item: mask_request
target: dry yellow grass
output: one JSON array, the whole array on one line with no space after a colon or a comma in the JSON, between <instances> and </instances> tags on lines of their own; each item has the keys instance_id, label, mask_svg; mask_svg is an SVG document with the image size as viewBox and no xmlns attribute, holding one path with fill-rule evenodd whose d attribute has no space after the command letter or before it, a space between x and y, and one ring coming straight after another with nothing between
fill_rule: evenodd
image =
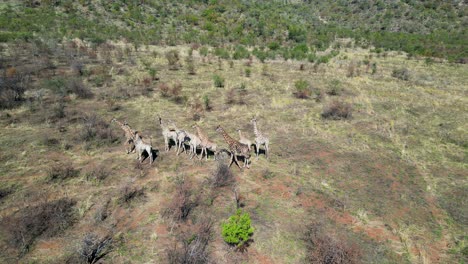
<instances>
[{"instance_id":1,"label":"dry yellow grass","mask_svg":"<svg viewBox=\"0 0 468 264\"><path fill-rule=\"evenodd\" d=\"M193 132L192 126L195 122L222 148L228 147L214 130L219 123L233 136L237 137L236 129L241 128L250 139L254 138L249 119L258 115L259 128L270 137L272 154L268 162L262 154L259 160L252 159L251 169L241 172L233 166L246 211L252 215L252 223L256 230L248 253L241 258L248 263L301 263L305 257L302 230L311 221L322 217L337 228L342 228L361 243L365 253L364 261L376 263L381 259L419 263L449 262L460 256L447 253L464 228L462 222L454 221L448 209L439 205L445 194L455 186L466 188L467 96L467 66L442 63L427 65L423 60L407 60L405 56L391 53L385 58L374 55L371 61L377 63L378 72L374 75L365 72L365 64L359 68L360 76L346 78L348 64L352 61L362 61L370 54L366 49L342 50L338 56L314 72L311 64L306 64L304 72L299 69L302 62L276 60L267 62L267 75L262 75L263 65L256 60L251 67L251 77L245 77L245 61L235 61L232 69L225 60L219 70L216 58L203 58L194 52L196 75L188 75L184 65L177 71L168 70L164 52L174 49L180 50L182 65L189 47L163 47L148 46L133 54L136 65L114 61L111 85L91 88L97 97L91 100L73 99L66 107L67 114L93 113L108 122L114 117L127 121L134 128L152 137L153 146L160 151L153 167L146 162L137 167L134 154L126 155L121 144L122 132L118 126L111 125L111 129L119 138L119 143L100 145L84 143L76 139L82 128L82 123L65 119L66 132L58 132L57 124L38 124L31 121L28 106L2 111L0 138L0 187L18 183L18 190L4 199L0 206L3 216L26 204L33 203L36 195L46 196L50 199L67 196L78 200L79 221L61 236L41 239L23 260L45 262L58 259L72 252L82 234L93 227L92 217L97 205L106 199L111 199L110 217L99 228L116 229L116 248L105 258L114 263L165 262L165 249L172 246L177 225L162 216L165 201L171 199L175 177L182 174L190 178L206 200L194 211L190 221L196 221L201 215L210 215L214 221L214 240L210 245L211 254L219 258L216 263L230 263L239 256L232 256L220 237L220 223L234 212L235 206L232 192L227 188L219 193L210 206L206 181L215 165L212 157L207 161L190 160L183 154L177 157L174 152L165 153L159 126L155 118L159 114L165 119L174 120L179 127ZM136 96L126 99L113 98L121 108L113 113L104 101L119 94L122 88L130 94L140 94L142 80L149 76L144 64L156 69L161 82L170 84L181 82L188 103L178 104L160 95L155 81L148 96ZM43 180L50 166L58 161L71 163L83 171L98 165L104 166L111 172L103 182L88 182L83 176L60 184L49 184ZM344 90L339 96L326 95L321 102L293 98L294 82L301 78L326 94L332 80L337 80ZM135 185L145 187L146 198L125 208L116 202L121 184L131 178ZM324 106L336 99L350 103L354 109L352 119L335 121L322 119L321 114ZM200 121L193 121L190 101L205 96L209 96L213 110L204 112ZM225 105L226 90L245 84L247 92L245 105ZM412 75L409 82L391 77L392 69L407 67ZM212 78L215 73L225 78L225 88L215 88ZM44 134L61 142L56 146L43 145ZM389 250L376 252L377 244ZM117 68L123 69L123 74L117 74ZM0 255L5 261L10 256Z\"/></svg>"}]
</instances>

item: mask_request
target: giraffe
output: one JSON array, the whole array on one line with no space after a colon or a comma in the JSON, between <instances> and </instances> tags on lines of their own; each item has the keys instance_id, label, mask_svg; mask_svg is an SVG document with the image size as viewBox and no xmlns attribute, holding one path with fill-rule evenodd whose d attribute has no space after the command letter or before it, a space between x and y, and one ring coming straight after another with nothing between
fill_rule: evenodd
<instances>
[{"instance_id":1,"label":"giraffe","mask_svg":"<svg viewBox=\"0 0 468 264\"><path fill-rule=\"evenodd\" d=\"M214 151L216 151L217 147L217 144L209 140L206 134L205 135L199 126L195 124L195 125L191 126L197 130L198 137L199 137L201 142L200 145L200 146L202 150L201 155L199 158L200 159L204 158L203 157L203 153L205 152L206 161L207 159L208 161L208 156L207 149Z\"/></svg>"},{"instance_id":2,"label":"giraffe","mask_svg":"<svg viewBox=\"0 0 468 264\"><path fill-rule=\"evenodd\" d=\"M124 143L127 153L127 154L135 152L135 146L133 136L134 138L134 132L129 125L125 122L123 123L119 121L115 118L114 117L111 121L111 123L115 122L116 123L120 126L123 131L124 131L126 139Z\"/></svg>"},{"instance_id":3,"label":"giraffe","mask_svg":"<svg viewBox=\"0 0 468 264\"><path fill-rule=\"evenodd\" d=\"M243 170L242 169L239 164L237 158L238 155L244 157L244 163L243 167L245 167L250 168L248 163L251 156L249 149L247 145L239 142L228 135L223 128L219 125L218 126L216 130L216 131L220 133L224 138L224 139L228 145L231 153L231 162L229 166L230 167L234 161L238 165L239 169Z\"/></svg>"},{"instance_id":4,"label":"giraffe","mask_svg":"<svg viewBox=\"0 0 468 264\"><path fill-rule=\"evenodd\" d=\"M177 139L176 141L175 139L177 148L176 151L178 156L181 152L179 154L179 152L182 147L182 152L186 151L184 143L190 140L190 138L187 132L178 128L177 127L173 121L171 121L171 123L177 135L176 138Z\"/></svg>"},{"instance_id":5,"label":"giraffe","mask_svg":"<svg viewBox=\"0 0 468 264\"><path fill-rule=\"evenodd\" d=\"M162 134L164 139L165 146L165 150L166 152L169 151L169 140L172 139L173 139L177 146L177 134L174 129L169 129L169 127L165 124L162 121L161 117L158 115L159 124L160 124L162 130Z\"/></svg>"},{"instance_id":6,"label":"giraffe","mask_svg":"<svg viewBox=\"0 0 468 264\"><path fill-rule=\"evenodd\" d=\"M197 152L197 147L200 146L201 142L201 139L196 135L189 132L187 132L187 135L190 140L189 142L190 148L190 152L191 156L190 159L192 159L196 154L197 156L196 150Z\"/></svg>"},{"instance_id":7,"label":"giraffe","mask_svg":"<svg viewBox=\"0 0 468 264\"><path fill-rule=\"evenodd\" d=\"M239 137L239 142L247 145L249 149L250 152L251 149L252 141L247 138L242 134L241 129L238 129Z\"/></svg>"},{"instance_id":8,"label":"giraffe","mask_svg":"<svg viewBox=\"0 0 468 264\"><path fill-rule=\"evenodd\" d=\"M253 118L252 118L251 122L253 125L255 137L256 155L258 160L259 152L259 148L261 145L265 145L265 155L268 159L269 149L269 138L267 137L259 131L257 125L257 121L255 117Z\"/></svg>"},{"instance_id":9,"label":"giraffe","mask_svg":"<svg viewBox=\"0 0 468 264\"><path fill-rule=\"evenodd\" d=\"M148 154L149 159L150 157L150 164L154 163L153 162L153 156L152 149L153 151L151 144L150 144L143 142L142 138L139 132L137 131L136 130L133 138L135 143L135 148L138 155L137 158L140 162L141 163L143 162L142 158L142 154L145 150Z\"/></svg>"}]
</instances>

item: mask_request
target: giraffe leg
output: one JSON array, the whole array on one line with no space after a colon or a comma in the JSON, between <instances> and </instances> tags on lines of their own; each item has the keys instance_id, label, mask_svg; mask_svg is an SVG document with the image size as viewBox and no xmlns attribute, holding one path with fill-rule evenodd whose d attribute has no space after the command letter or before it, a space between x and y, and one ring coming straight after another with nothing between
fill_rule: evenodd
<instances>
[{"instance_id":1,"label":"giraffe leg","mask_svg":"<svg viewBox=\"0 0 468 264\"><path fill-rule=\"evenodd\" d=\"M256 156L258 160L259 152L259 145L261 144L256 143Z\"/></svg>"},{"instance_id":2,"label":"giraffe leg","mask_svg":"<svg viewBox=\"0 0 468 264\"><path fill-rule=\"evenodd\" d=\"M236 163L240 170L242 171L242 169L239 164L237 157L238 156L234 154L234 156L233 154Z\"/></svg>"},{"instance_id":3,"label":"giraffe leg","mask_svg":"<svg viewBox=\"0 0 468 264\"><path fill-rule=\"evenodd\" d=\"M269 144L267 141L265 144L265 155L268 160L269 154Z\"/></svg>"},{"instance_id":4,"label":"giraffe leg","mask_svg":"<svg viewBox=\"0 0 468 264\"><path fill-rule=\"evenodd\" d=\"M231 167L233 162L234 162L234 158L232 153L230 159L231 161L229 167L230 168Z\"/></svg>"}]
</instances>

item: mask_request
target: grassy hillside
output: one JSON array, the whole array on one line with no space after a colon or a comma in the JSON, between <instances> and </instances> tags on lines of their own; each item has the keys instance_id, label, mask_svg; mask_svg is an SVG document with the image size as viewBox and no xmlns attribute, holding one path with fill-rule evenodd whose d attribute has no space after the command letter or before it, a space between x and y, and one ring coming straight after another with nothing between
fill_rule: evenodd
<instances>
[{"instance_id":1,"label":"grassy hillside","mask_svg":"<svg viewBox=\"0 0 468 264\"><path fill-rule=\"evenodd\" d=\"M313 50L325 49L337 37L353 37L359 46L366 47L370 45L387 50L402 50L412 55L417 55L441 57L456 61L464 60L468 56L464 47L467 40L467 5L461 1L442 2L438 1L333 1L292 1L288 4L283 1L139 1L62 1L8 1L2 5L0 41L26 40L50 38L57 39L77 37L100 43L108 39L125 39L137 44L166 44L170 45L194 43L222 46L229 44L254 45L272 50L277 45L292 48L299 43L304 43ZM280 53L274 52L271 56L284 56L284 52Z\"/></svg>"},{"instance_id":2,"label":"grassy hillside","mask_svg":"<svg viewBox=\"0 0 468 264\"><path fill-rule=\"evenodd\" d=\"M411 36L437 34L437 30L463 35L463 3L441 4L437 1L369 2L329 4L313 1L302 3L223 1L173 3L169 1L123 1L113 4L103 1L42 1L38 7L34 1L1 3L0 93L0 262L5 263L280 263L322 263L328 258L334 263L467 263L466 209L467 191L467 66L429 57L412 56L402 51L390 51L367 45L373 41L369 36ZM229 148L215 128L220 125L237 140L239 129L253 141L254 135L251 119L256 116L259 128L270 140L270 156L266 158L263 146L258 159L253 155L249 169L227 168L228 161L221 151L216 162L211 151L208 160L191 159L185 154L176 155L174 147L166 153L158 117L194 134L193 124L200 126L220 150ZM221 227L239 208L250 216L253 234L245 244L236 247L225 242ZM126 155L123 130L112 119L124 121L144 135L144 140L153 146L156 157L152 166L147 158L140 165L134 152ZM394 8L405 10L400 20L388 21L373 10ZM406 27L422 15L434 23L418 23L413 32ZM373 19L368 28L358 23L360 18ZM454 50L466 52L454 36ZM244 26L235 30L241 17Z\"/></svg>"}]
</instances>

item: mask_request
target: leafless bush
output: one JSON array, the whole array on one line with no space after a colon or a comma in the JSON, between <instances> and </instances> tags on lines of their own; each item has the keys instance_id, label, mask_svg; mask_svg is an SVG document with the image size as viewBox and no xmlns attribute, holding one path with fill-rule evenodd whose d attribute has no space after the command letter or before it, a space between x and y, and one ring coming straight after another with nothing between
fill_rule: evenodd
<instances>
[{"instance_id":1,"label":"leafless bush","mask_svg":"<svg viewBox=\"0 0 468 264\"><path fill-rule=\"evenodd\" d=\"M145 194L145 189L142 187L140 188L134 185L132 181L123 184L120 189L119 191L119 195L120 195L118 199L119 203L123 203L128 204L134 200L138 198L143 198Z\"/></svg>"},{"instance_id":2,"label":"leafless bush","mask_svg":"<svg viewBox=\"0 0 468 264\"><path fill-rule=\"evenodd\" d=\"M182 95L182 84L179 82L175 82L171 88L168 84L164 83L160 83L158 87L162 97L168 98L176 103L185 103L187 99L187 97Z\"/></svg>"},{"instance_id":3,"label":"leafless bush","mask_svg":"<svg viewBox=\"0 0 468 264\"><path fill-rule=\"evenodd\" d=\"M89 88L85 86L82 80L78 78L73 78L68 81L68 93L72 93L76 94L79 98L88 99L93 97L93 94Z\"/></svg>"},{"instance_id":4,"label":"leafless bush","mask_svg":"<svg viewBox=\"0 0 468 264\"><path fill-rule=\"evenodd\" d=\"M198 198L192 191L192 183L188 180L183 177L178 177L176 180L176 189L175 193L164 214L168 216L177 221L185 221L190 213L198 204Z\"/></svg>"},{"instance_id":5,"label":"leafless bush","mask_svg":"<svg viewBox=\"0 0 468 264\"><path fill-rule=\"evenodd\" d=\"M72 165L68 164L56 164L50 168L47 177L47 181L52 182L63 181L72 178L77 177L79 174L79 170L75 169Z\"/></svg>"},{"instance_id":6,"label":"leafless bush","mask_svg":"<svg viewBox=\"0 0 468 264\"><path fill-rule=\"evenodd\" d=\"M0 109L6 109L14 107L19 105L23 100L23 96L27 85L28 79L25 75L18 74L15 69L14 72L9 72L9 74L7 69L7 74L0 78Z\"/></svg>"},{"instance_id":7,"label":"leafless bush","mask_svg":"<svg viewBox=\"0 0 468 264\"><path fill-rule=\"evenodd\" d=\"M110 199L109 199L97 207L95 212L94 215L94 219L96 223L99 223L107 219L109 213L108 211L110 203Z\"/></svg>"},{"instance_id":8,"label":"leafless bush","mask_svg":"<svg viewBox=\"0 0 468 264\"><path fill-rule=\"evenodd\" d=\"M182 88L182 84L179 82L175 82L177 83L174 83L171 90L170 91L170 95L171 97L176 98L181 96Z\"/></svg>"},{"instance_id":9,"label":"leafless bush","mask_svg":"<svg viewBox=\"0 0 468 264\"><path fill-rule=\"evenodd\" d=\"M225 162L219 161L217 164L215 169L212 174L210 181L211 185L215 188L221 187L228 186L234 183L235 179L233 174L229 168L229 167Z\"/></svg>"},{"instance_id":10,"label":"leafless bush","mask_svg":"<svg viewBox=\"0 0 468 264\"><path fill-rule=\"evenodd\" d=\"M410 78L410 73L408 69L406 68L400 68L398 69L394 69L392 72L392 77L393 77L397 78L401 80L408 81Z\"/></svg>"},{"instance_id":11,"label":"leafless bush","mask_svg":"<svg viewBox=\"0 0 468 264\"><path fill-rule=\"evenodd\" d=\"M313 224L308 226L303 239L306 245L306 258L308 263L327 264L348 264L359 263L361 252L357 246L348 242L343 239L339 239L326 232L322 224Z\"/></svg>"},{"instance_id":12,"label":"leafless bush","mask_svg":"<svg viewBox=\"0 0 468 264\"><path fill-rule=\"evenodd\" d=\"M113 134L111 129L108 123L104 121L97 116L92 114L84 117L84 121L83 128L81 131L80 137L82 141L88 142L94 140L98 140L100 144L101 142L108 143L112 143L116 141L117 137Z\"/></svg>"},{"instance_id":13,"label":"leafless bush","mask_svg":"<svg viewBox=\"0 0 468 264\"><path fill-rule=\"evenodd\" d=\"M212 234L212 227L213 225L211 220L204 220L197 225L193 228L190 228L190 231L184 232L178 236L178 241L174 245L174 247L166 251L168 260L169 263L174 264L184 263L189 264L198 264L209 263L209 255L207 250L208 244L211 240Z\"/></svg>"},{"instance_id":14,"label":"leafless bush","mask_svg":"<svg viewBox=\"0 0 468 264\"><path fill-rule=\"evenodd\" d=\"M163 97L169 97L170 91L171 90L168 84L164 83L160 83L158 87L160 92Z\"/></svg>"},{"instance_id":15,"label":"leafless bush","mask_svg":"<svg viewBox=\"0 0 468 264\"><path fill-rule=\"evenodd\" d=\"M199 98L195 98L191 101L190 105L192 117L192 120L197 121L203 116L204 112L204 108L202 103Z\"/></svg>"},{"instance_id":16,"label":"leafless bush","mask_svg":"<svg viewBox=\"0 0 468 264\"><path fill-rule=\"evenodd\" d=\"M357 64L353 61L348 65L347 72L346 76L349 77L353 77L357 76L356 65Z\"/></svg>"},{"instance_id":17,"label":"leafless bush","mask_svg":"<svg viewBox=\"0 0 468 264\"><path fill-rule=\"evenodd\" d=\"M180 57L179 56L179 52L176 50L171 50L167 52L166 51L165 55L168 62L169 70L178 70L179 68L179 61Z\"/></svg>"},{"instance_id":18,"label":"leafless bush","mask_svg":"<svg viewBox=\"0 0 468 264\"><path fill-rule=\"evenodd\" d=\"M43 202L38 205L24 208L17 212L2 219L1 225L3 230L5 231L5 238L7 243L15 248L19 251L20 256L24 255L29 250L37 237L53 237L73 224L75 220L75 214L74 207L76 203L74 200L67 198L63 198L52 202Z\"/></svg>"},{"instance_id":19,"label":"leafless bush","mask_svg":"<svg viewBox=\"0 0 468 264\"><path fill-rule=\"evenodd\" d=\"M82 260L90 264L96 263L107 254L109 253L112 248L112 237L110 236L100 237L93 233L87 233L84 237L82 241L81 246L78 251L78 253Z\"/></svg>"},{"instance_id":20,"label":"leafless bush","mask_svg":"<svg viewBox=\"0 0 468 264\"><path fill-rule=\"evenodd\" d=\"M14 192L14 188L11 186L7 186L9 187L1 187L0 190L0 200L1 200Z\"/></svg>"},{"instance_id":21,"label":"leafless bush","mask_svg":"<svg viewBox=\"0 0 468 264\"><path fill-rule=\"evenodd\" d=\"M84 73L84 66L83 62L82 62L78 60L73 60L70 65L70 67L74 75L78 76L82 76Z\"/></svg>"},{"instance_id":22,"label":"leafless bush","mask_svg":"<svg viewBox=\"0 0 468 264\"><path fill-rule=\"evenodd\" d=\"M232 88L226 91L225 98L225 103L228 104L237 104L241 105L246 104L247 91L245 84L242 84L238 87Z\"/></svg>"},{"instance_id":23,"label":"leafless bush","mask_svg":"<svg viewBox=\"0 0 468 264\"><path fill-rule=\"evenodd\" d=\"M98 166L94 168L86 173L85 176L87 181L95 181L99 182L105 180L109 175L110 174L108 170L103 166Z\"/></svg>"},{"instance_id":24,"label":"leafless bush","mask_svg":"<svg viewBox=\"0 0 468 264\"><path fill-rule=\"evenodd\" d=\"M323 118L330 119L338 120L341 119L347 119L352 117L352 107L350 104L338 101L332 101L329 105L324 107L322 114L321 114Z\"/></svg>"},{"instance_id":25,"label":"leafless bush","mask_svg":"<svg viewBox=\"0 0 468 264\"><path fill-rule=\"evenodd\" d=\"M232 88L228 90L227 89L225 96L225 103L228 104L234 104L236 103L235 96L235 90L236 89Z\"/></svg>"}]
</instances>

